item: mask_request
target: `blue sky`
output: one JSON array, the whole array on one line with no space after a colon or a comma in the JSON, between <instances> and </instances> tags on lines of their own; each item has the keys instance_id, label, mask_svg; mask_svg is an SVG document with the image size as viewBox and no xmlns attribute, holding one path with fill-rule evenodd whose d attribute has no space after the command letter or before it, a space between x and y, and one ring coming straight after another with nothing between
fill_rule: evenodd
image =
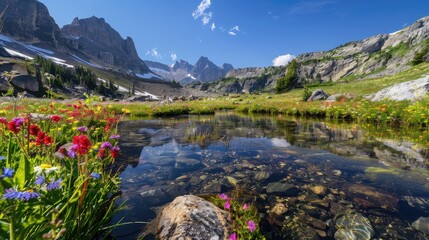
<instances>
[{"instance_id":1,"label":"blue sky","mask_svg":"<svg viewBox=\"0 0 429 240\"><path fill-rule=\"evenodd\" d=\"M75 17L84 18L93 16L102 17L124 37L129 36L134 39L138 53L142 59L153 60L168 64L173 63L173 59L184 59L194 64L200 56L208 56L215 64L232 63L234 67L269 66L273 64L273 59L281 55L289 54L294 55L314 51L328 50L346 42L361 39L378 34L394 32L429 14L429 0L273 0L123 0L119 1L107 0L40 0L45 4L60 27L71 22Z\"/></svg>"}]
</instances>

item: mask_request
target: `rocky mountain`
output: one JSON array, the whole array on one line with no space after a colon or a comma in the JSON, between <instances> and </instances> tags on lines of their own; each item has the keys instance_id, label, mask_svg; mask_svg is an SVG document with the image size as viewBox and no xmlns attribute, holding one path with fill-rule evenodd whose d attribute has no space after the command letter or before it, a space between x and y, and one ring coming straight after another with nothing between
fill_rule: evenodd
<instances>
[{"instance_id":1,"label":"rocky mountain","mask_svg":"<svg viewBox=\"0 0 429 240\"><path fill-rule=\"evenodd\" d=\"M2 0L0 3L0 33L10 36L19 41L34 44L39 44L55 48L59 47L61 39L61 33L59 28L52 17L50 15L48 10L45 5L44 5L38 1L32 0Z\"/></svg>"},{"instance_id":2,"label":"rocky mountain","mask_svg":"<svg viewBox=\"0 0 429 240\"><path fill-rule=\"evenodd\" d=\"M421 61L425 61L429 62L429 17L424 17L413 24L403 29L393 33L376 35L359 41L355 41L344 44L328 51L307 53L298 56L295 60L294 69L296 76L293 80L294 87L312 83L332 81L344 81L344 82L378 77L396 74L409 68L412 64ZM226 74L225 79L209 84L194 84L191 87L211 92L221 93L228 92L274 91L278 79L284 78L286 74L290 69L291 65L282 67L250 68L234 69Z\"/></svg>"},{"instance_id":3,"label":"rocky mountain","mask_svg":"<svg viewBox=\"0 0 429 240\"><path fill-rule=\"evenodd\" d=\"M185 85L195 82L212 82L225 77L229 71L234 69L232 65L225 63L220 67L213 63L206 57L200 57L196 64L192 65L188 62L183 60L177 61L171 66L166 65L161 63L149 61L145 61L151 70L164 78L164 79L172 81L173 80L178 81L180 84Z\"/></svg>"},{"instance_id":4,"label":"rocky mountain","mask_svg":"<svg viewBox=\"0 0 429 240\"><path fill-rule=\"evenodd\" d=\"M118 68L122 70L130 70L135 73L146 73L150 71L149 69L139 57L136 50L134 42L130 37L123 39L118 32L111 27L103 18L91 17L92 18L82 19L75 18L71 24L64 26L61 30L61 32L68 40L74 48L84 53L91 58L94 62L114 68Z\"/></svg>"}]
</instances>

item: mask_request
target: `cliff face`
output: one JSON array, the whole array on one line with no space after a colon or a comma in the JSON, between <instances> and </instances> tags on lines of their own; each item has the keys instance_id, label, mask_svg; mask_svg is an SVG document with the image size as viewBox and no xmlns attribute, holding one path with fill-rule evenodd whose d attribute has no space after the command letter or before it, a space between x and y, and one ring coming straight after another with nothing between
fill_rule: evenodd
<instances>
[{"instance_id":1,"label":"cliff face","mask_svg":"<svg viewBox=\"0 0 429 240\"><path fill-rule=\"evenodd\" d=\"M2 0L0 3L0 33L10 36L19 41L20 41L32 44L38 44L51 47L56 48L61 40L61 35L60 30L54 20L50 15L46 6L39 2L34 0Z\"/></svg>"},{"instance_id":2,"label":"cliff face","mask_svg":"<svg viewBox=\"0 0 429 240\"><path fill-rule=\"evenodd\" d=\"M408 27L394 33L378 35L361 40L347 43L329 51L308 53L300 55L296 58L296 72L298 78L296 82L299 85L323 81L353 80L378 77L396 74L409 68L416 55L423 52L423 61L429 61L429 17L424 17ZM230 70L226 75L225 80L207 85L193 85L192 87L218 93L229 92L274 91L277 80L286 74L286 67L269 67L265 68L246 68ZM262 84L262 79L266 79L265 84Z\"/></svg>"},{"instance_id":3,"label":"cliff face","mask_svg":"<svg viewBox=\"0 0 429 240\"><path fill-rule=\"evenodd\" d=\"M64 26L61 30L62 33L75 48L80 51L91 57L93 61L115 68L116 67L124 70L128 69L136 73L145 73L149 72L149 69L138 56L133 40L129 37L123 39L118 32L111 27L103 18L92 17L85 19L74 19L72 23Z\"/></svg>"},{"instance_id":4,"label":"cliff face","mask_svg":"<svg viewBox=\"0 0 429 240\"><path fill-rule=\"evenodd\" d=\"M356 79L382 76L395 74L406 69L414 57L416 53L423 49L429 36L429 16L419 20L410 26L394 33L377 35L360 41L351 42L338 47L329 51L323 52L310 53L301 55L296 59L299 64L298 73L300 82L312 82L320 79L323 81L336 81L343 78Z\"/></svg>"}]
</instances>

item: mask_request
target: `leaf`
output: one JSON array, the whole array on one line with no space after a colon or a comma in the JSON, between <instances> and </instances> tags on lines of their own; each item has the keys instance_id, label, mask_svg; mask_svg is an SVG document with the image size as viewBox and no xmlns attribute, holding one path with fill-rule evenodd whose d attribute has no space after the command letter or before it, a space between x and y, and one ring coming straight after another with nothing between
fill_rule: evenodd
<instances>
[{"instance_id":1,"label":"leaf","mask_svg":"<svg viewBox=\"0 0 429 240\"><path fill-rule=\"evenodd\" d=\"M32 179L32 170L31 165L26 156L24 155L22 155L20 160L18 169L17 170L14 178L20 189L24 188L26 182Z\"/></svg>"}]
</instances>

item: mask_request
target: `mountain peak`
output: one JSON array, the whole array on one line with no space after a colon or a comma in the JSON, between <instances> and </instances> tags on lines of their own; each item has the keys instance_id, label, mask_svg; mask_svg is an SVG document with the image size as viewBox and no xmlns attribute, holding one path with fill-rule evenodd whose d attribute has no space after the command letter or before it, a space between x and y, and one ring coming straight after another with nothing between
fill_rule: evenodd
<instances>
[{"instance_id":1,"label":"mountain peak","mask_svg":"<svg viewBox=\"0 0 429 240\"><path fill-rule=\"evenodd\" d=\"M110 67L119 67L123 70L127 71L130 70L137 73L145 73L149 71L148 67L142 62L137 53L134 42L130 36L123 40L120 34L107 23L104 18L100 18L93 16L92 17L84 19L75 18L72 23L63 27L61 31L64 35L78 42L78 44L73 44L81 51L92 57L96 61Z\"/></svg>"}]
</instances>

